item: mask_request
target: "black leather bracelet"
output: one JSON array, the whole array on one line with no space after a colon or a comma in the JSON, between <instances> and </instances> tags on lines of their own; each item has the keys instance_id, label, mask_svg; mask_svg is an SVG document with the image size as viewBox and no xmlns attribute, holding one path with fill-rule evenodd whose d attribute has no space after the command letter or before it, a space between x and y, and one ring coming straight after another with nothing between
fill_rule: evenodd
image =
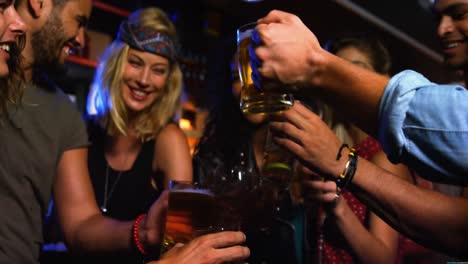
<instances>
[{"instance_id":1,"label":"black leather bracelet","mask_svg":"<svg viewBox=\"0 0 468 264\"><path fill-rule=\"evenodd\" d=\"M349 153L348 156L349 158L347 162L343 171L336 180L337 187L337 191L336 196L338 197L343 193L351 182L355 174L357 168L358 160L358 155L357 151L353 148L351 148ZM341 153L343 149L345 147L349 149L348 145L344 144L340 147L340 149L337 156L337 160L341 157Z\"/></svg>"}]
</instances>

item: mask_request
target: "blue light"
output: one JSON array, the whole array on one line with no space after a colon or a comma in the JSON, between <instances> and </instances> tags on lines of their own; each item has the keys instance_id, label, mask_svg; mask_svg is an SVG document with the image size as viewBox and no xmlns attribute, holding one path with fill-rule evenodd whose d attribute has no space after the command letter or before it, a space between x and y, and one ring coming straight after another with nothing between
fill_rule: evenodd
<instances>
[{"instance_id":1,"label":"blue light","mask_svg":"<svg viewBox=\"0 0 468 264\"><path fill-rule=\"evenodd\" d=\"M176 23L178 19L179 15L177 11L173 12L173 14L171 15L171 19L173 23Z\"/></svg>"}]
</instances>

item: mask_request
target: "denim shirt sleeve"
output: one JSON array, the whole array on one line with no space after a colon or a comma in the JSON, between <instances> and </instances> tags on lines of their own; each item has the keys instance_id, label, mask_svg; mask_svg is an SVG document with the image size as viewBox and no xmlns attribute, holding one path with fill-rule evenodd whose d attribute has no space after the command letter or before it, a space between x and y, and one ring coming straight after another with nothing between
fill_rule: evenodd
<instances>
[{"instance_id":1,"label":"denim shirt sleeve","mask_svg":"<svg viewBox=\"0 0 468 264\"><path fill-rule=\"evenodd\" d=\"M379 112L379 140L390 161L397 163L404 163L424 177L434 181L468 186L468 90L458 85L439 85L432 83L421 75L413 71L408 70L400 73L391 78L385 90L380 103Z\"/></svg>"}]
</instances>

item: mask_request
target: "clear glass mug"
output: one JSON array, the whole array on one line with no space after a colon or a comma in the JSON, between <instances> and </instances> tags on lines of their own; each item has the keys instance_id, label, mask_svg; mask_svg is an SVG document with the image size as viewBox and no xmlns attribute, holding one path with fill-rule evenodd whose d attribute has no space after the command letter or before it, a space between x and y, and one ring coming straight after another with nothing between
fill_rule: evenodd
<instances>
[{"instance_id":1,"label":"clear glass mug","mask_svg":"<svg viewBox=\"0 0 468 264\"><path fill-rule=\"evenodd\" d=\"M163 242L161 246L161 254L166 252L178 243L187 243L197 236L198 230L208 230L212 228L216 221L216 205L214 196L209 189L199 188L197 184L189 182L171 180L169 183L169 195L168 208L165 225Z\"/></svg>"},{"instance_id":2,"label":"clear glass mug","mask_svg":"<svg viewBox=\"0 0 468 264\"><path fill-rule=\"evenodd\" d=\"M256 87L252 79L252 69L250 63L251 59L248 48L252 40L252 33L255 29L256 23L252 23L246 24L237 29L237 46L239 54L239 60L238 69L242 85L240 100L240 107L242 112L247 113L271 113L284 111L290 108L294 104L294 100L291 94L269 91L262 91L261 87Z\"/></svg>"},{"instance_id":3,"label":"clear glass mug","mask_svg":"<svg viewBox=\"0 0 468 264\"><path fill-rule=\"evenodd\" d=\"M240 230L241 218L237 211L233 209L232 198L229 191L225 192L220 192L221 186L213 182L195 183L183 181L177 181L171 180L169 183L169 198L163 240L161 247L161 255L166 252L178 243L186 243L197 237L205 234L226 231L236 231Z\"/></svg>"}]
</instances>

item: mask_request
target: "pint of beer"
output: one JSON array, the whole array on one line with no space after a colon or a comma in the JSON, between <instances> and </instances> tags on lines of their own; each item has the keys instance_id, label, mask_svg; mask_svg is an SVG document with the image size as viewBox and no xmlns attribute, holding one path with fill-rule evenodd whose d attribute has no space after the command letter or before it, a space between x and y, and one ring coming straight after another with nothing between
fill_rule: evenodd
<instances>
[{"instance_id":1,"label":"pint of beer","mask_svg":"<svg viewBox=\"0 0 468 264\"><path fill-rule=\"evenodd\" d=\"M208 189L198 189L194 184L187 182L170 181L169 192L169 205L166 220L163 242L161 248L161 255L178 243L186 243L193 239L197 230L206 230L211 228L215 225L217 221L215 213L215 201L214 196Z\"/></svg>"},{"instance_id":2,"label":"pint of beer","mask_svg":"<svg viewBox=\"0 0 468 264\"><path fill-rule=\"evenodd\" d=\"M289 109L294 103L292 95L268 91L263 91L255 86L251 77L252 71L250 64L250 57L248 49L251 39L252 33L257 23L250 23L240 27L237 31L237 41L239 56L239 64L238 68L242 86L240 100L240 108L245 113L270 113L283 111Z\"/></svg>"}]
</instances>

